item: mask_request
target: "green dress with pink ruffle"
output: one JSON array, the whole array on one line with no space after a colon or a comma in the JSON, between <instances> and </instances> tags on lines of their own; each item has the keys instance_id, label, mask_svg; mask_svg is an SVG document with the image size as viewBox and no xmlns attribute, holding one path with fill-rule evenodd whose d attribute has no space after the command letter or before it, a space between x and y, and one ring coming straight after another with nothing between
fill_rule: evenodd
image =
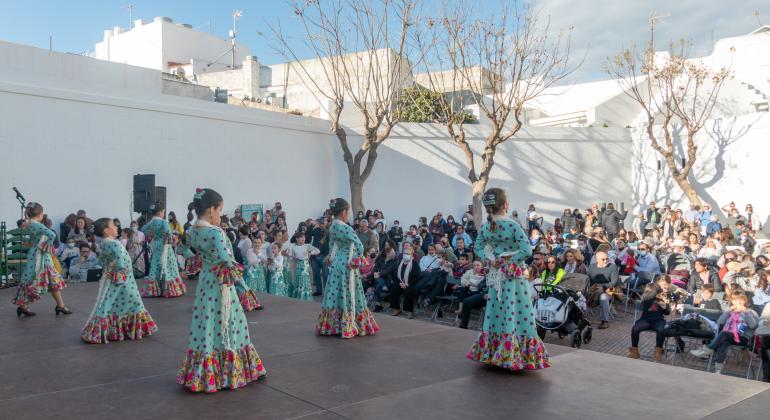
<instances>
[{"instance_id":1,"label":"green dress with pink ruffle","mask_svg":"<svg viewBox=\"0 0 770 420\"><path fill-rule=\"evenodd\" d=\"M171 240L172 233L168 221L154 216L149 223L143 226L142 230L147 236L152 238L150 244L151 256L150 269L141 291L142 297L175 297L182 296L186 291L185 283L180 277L178 264Z\"/></svg>"},{"instance_id":2,"label":"green dress with pink ruffle","mask_svg":"<svg viewBox=\"0 0 770 420\"><path fill-rule=\"evenodd\" d=\"M380 329L368 308L358 269L349 267L351 260L361 257L364 250L361 242L351 227L335 218L329 229L330 244L333 250L332 255L332 263L324 292L324 296L316 330L319 335L339 335L343 338L349 338L374 334Z\"/></svg>"},{"instance_id":3,"label":"green dress with pink ruffle","mask_svg":"<svg viewBox=\"0 0 770 420\"><path fill-rule=\"evenodd\" d=\"M224 232L218 227L200 221L188 231L188 243L200 254L203 264L199 277L193 309L191 328L186 356L178 373L178 383L195 392L215 392L221 389L237 389L257 380L266 374L262 361L250 340L247 320L234 284L242 281L243 272L240 264L236 263L230 250L231 245Z\"/></svg>"},{"instance_id":4,"label":"green dress with pink ruffle","mask_svg":"<svg viewBox=\"0 0 770 420\"><path fill-rule=\"evenodd\" d=\"M81 338L85 341L91 343L108 343L109 341L138 340L157 331L157 325L145 308L135 281L132 267L131 258L127 251L117 240L107 239L102 244L99 259L100 264L103 268L103 273L96 302L93 310L81 333Z\"/></svg>"},{"instance_id":5,"label":"green dress with pink ruffle","mask_svg":"<svg viewBox=\"0 0 770 420\"><path fill-rule=\"evenodd\" d=\"M26 262L23 267L21 278L15 297L12 302L17 305L26 306L38 300L49 291L60 290L65 287L65 283L55 268L53 261L54 250L53 243L57 234L37 221L31 221L27 229L29 240L32 245L28 252Z\"/></svg>"},{"instance_id":6,"label":"green dress with pink ruffle","mask_svg":"<svg viewBox=\"0 0 770 420\"><path fill-rule=\"evenodd\" d=\"M483 328L467 355L468 359L514 371L541 369L549 367L549 358L542 341L537 334L529 284L518 267L524 268L524 260L533 253L526 234L517 222L507 217L501 216L494 218L494 229L489 222L483 225L473 246L478 258L499 261L502 257L507 264L505 268L491 268L487 278L489 288Z\"/></svg>"}]
</instances>

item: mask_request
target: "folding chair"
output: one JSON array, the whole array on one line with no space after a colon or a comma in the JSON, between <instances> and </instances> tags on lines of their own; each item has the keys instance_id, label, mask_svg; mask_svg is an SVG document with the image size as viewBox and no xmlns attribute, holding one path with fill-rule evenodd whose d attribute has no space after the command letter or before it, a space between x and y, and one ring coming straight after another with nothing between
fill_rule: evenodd
<instances>
[{"instance_id":1,"label":"folding chair","mask_svg":"<svg viewBox=\"0 0 770 420\"><path fill-rule=\"evenodd\" d=\"M459 306L459 301L458 297L447 293L448 290L451 285L456 285L460 283L458 279L452 276L447 276L446 283L444 288L443 295L436 297L437 302L432 314L431 320L435 322L440 322L438 319L439 315L443 313L443 311L454 306ZM449 323L447 322L441 322L444 323Z\"/></svg>"},{"instance_id":2,"label":"folding chair","mask_svg":"<svg viewBox=\"0 0 770 420\"><path fill-rule=\"evenodd\" d=\"M645 285L654 281L656 276L654 273L648 272L641 272L632 277L624 284L625 288L624 291L625 295L624 304L624 311L623 320L627 315L628 311L627 310L629 302L632 298L632 294L635 296L633 301L637 303L637 299L641 297ZM637 307L635 304L634 320L637 316Z\"/></svg>"},{"instance_id":3,"label":"folding chair","mask_svg":"<svg viewBox=\"0 0 770 420\"><path fill-rule=\"evenodd\" d=\"M745 375L746 379L750 379L752 366L756 352L756 337L752 337L751 342L747 345L731 344L728 348L728 356L731 350L733 351L736 359L740 353L735 353L735 350L746 351L748 350L749 354L749 361ZM713 353L709 356L707 368L707 372L711 372L712 365L715 365L714 356L715 358L715 353ZM759 370L761 371L762 362L760 357Z\"/></svg>"}]
</instances>

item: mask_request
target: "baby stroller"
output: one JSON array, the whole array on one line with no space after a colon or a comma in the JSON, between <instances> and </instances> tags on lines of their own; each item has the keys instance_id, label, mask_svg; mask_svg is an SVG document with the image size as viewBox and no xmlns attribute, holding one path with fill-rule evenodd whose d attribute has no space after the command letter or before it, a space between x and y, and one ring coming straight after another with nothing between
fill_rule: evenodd
<instances>
[{"instance_id":1,"label":"baby stroller","mask_svg":"<svg viewBox=\"0 0 770 420\"><path fill-rule=\"evenodd\" d=\"M666 258L665 270L670 276L673 284L681 288L686 288L690 275L693 270L692 262L686 255L675 253L673 253Z\"/></svg>"},{"instance_id":2,"label":"baby stroller","mask_svg":"<svg viewBox=\"0 0 770 420\"><path fill-rule=\"evenodd\" d=\"M543 339L547 331L556 332L561 339L567 335L571 347L580 349L583 344L591 343L592 335L592 327L586 316L586 300L585 296L589 283L589 277L583 274L574 273L566 275L558 285L538 284L533 286L538 295L538 299L535 304L535 318L538 335Z\"/></svg>"}]
</instances>

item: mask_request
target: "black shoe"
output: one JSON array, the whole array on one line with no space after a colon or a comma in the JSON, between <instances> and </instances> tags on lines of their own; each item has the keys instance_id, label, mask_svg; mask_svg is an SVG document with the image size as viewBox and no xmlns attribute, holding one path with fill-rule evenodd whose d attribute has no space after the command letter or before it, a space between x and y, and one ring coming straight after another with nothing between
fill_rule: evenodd
<instances>
[{"instance_id":1,"label":"black shoe","mask_svg":"<svg viewBox=\"0 0 770 420\"><path fill-rule=\"evenodd\" d=\"M24 316L31 317L36 315L36 314L28 309L24 309L21 307L17 307L17 312L16 310L17 316L17 317L21 318L23 314Z\"/></svg>"},{"instance_id":2,"label":"black shoe","mask_svg":"<svg viewBox=\"0 0 770 420\"><path fill-rule=\"evenodd\" d=\"M60 314L68 315L73 313L72 312L69 308L56 306L55 308L55 312L57 316Z\"/></svg>"},{"instance_id":3,"label":"black shoe","mask_svg":"<svg viewBox=\"0 0 770 420\"><path fill-rule=\"evenodd\" d=\"M320 292L316 292L312 294L313 297L322 296L322 293Z\"/></svg>"},{"instance_id":4,"label":"black shoe","mask_svg":"<svg viewBox=\"0 0 770 420\"><path fill-rule=\"evenodd\" d=\"M373 310L373 312L377 313L382 311L383 309L384 308L380 305L376 305Z\"/></svg>"}]
</instances>

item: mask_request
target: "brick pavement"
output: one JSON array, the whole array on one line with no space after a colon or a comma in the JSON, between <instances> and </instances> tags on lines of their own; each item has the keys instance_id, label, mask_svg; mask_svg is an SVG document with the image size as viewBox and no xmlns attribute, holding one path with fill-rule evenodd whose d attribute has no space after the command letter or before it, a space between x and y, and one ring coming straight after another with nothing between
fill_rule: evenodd
<instances>
[{"instance_id":1,"label":"brick pavement","mask_svg":"<svg viewBox=\"0 0 770 420\"><path fill-rule=\"evenodd\" d=\"M629 305L629 313L623 319L623 307L620 303L614 306L617 313L607 329L601 330L596 328L600 322L597 316L589 315L589 319L594 328L592 342L583 345L582 349L626 357L631 343L630 333L634 322L634 315ZM672 338L667 344L668 350L663 363L671 364L673 360L677 366L706 371L707 361L689 355L689 350L700 346L700 340L685 339L686 346L685 353L674 355L674 342ZM730 351L722 374L745 377L748 364L748 353ZM653 332L643 332L640 337L639 349L641 354L641 362L653 362L653 356L655 344L655 336ZM548 343L569 346L567 337L560 339L557 334L548 332L544 341ZM424 308L417 311L414 319L426 322L431 322L432 308ZM481 322L478 311L474 311L468 328L475 329L481 329ZM759 355L755 355L752 367L752 379L756 373L758 368ZM446 319L439 319L440 322L452 324L453 314ZM389 314L387 308L382 314Z\"/></svg>"}]
</instances>

